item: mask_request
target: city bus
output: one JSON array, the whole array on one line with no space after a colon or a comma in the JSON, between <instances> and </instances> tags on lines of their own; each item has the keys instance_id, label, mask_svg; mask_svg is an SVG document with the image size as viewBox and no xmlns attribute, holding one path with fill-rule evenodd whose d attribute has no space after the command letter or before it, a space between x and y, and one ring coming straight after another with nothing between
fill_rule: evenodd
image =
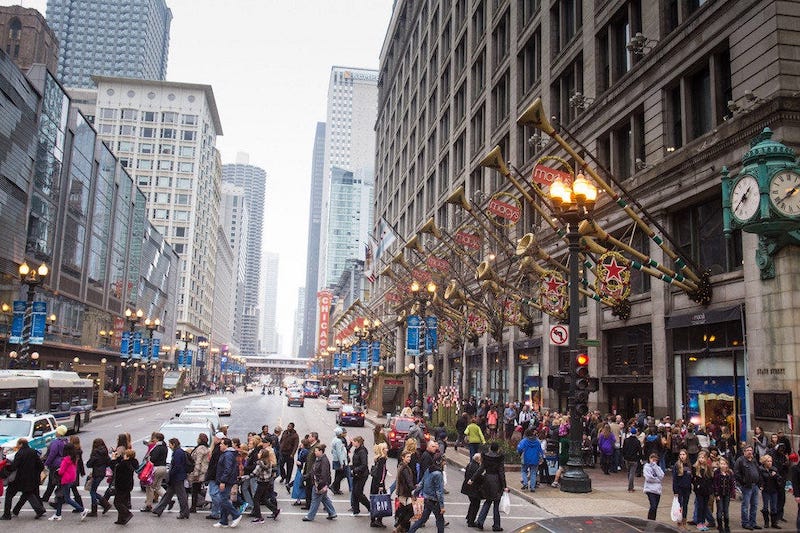
<instances>
[{"instance_id":1,"label":"city bus","mask_svg":"<svg viewBox=\"0 0 800 533\"><path fill-rule=\"evenodd\" d=\"M303 391L305 397L317 398L319 396L321 388L321 381L317 379L305 379L303 385Z\"/></svg>"},{"instance_id":2,"label":"city bus","mask_svg":"<svg viewBox=\"0 0 800 533\"><path fill-rule=\"evenodd\" d=\"M0 414L23 412L45 412L51 414L59 425L65 425L67 429L76 433L80 431L81 427L90 421L93 396L93 380L80 378L77 372L67 371L11 369L9 370L0 370Z\"/></svg>"}]
</instances>

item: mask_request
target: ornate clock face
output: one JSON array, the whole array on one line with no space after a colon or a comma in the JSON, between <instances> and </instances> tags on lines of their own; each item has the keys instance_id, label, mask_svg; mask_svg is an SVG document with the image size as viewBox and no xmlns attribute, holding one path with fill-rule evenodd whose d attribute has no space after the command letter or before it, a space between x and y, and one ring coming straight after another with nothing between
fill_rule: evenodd
<instances>
[{"instance_id":1,"label":"ornate clock face","mask_svg":"<svg viewBox=\"0 0 800 533\"><path fill-rule=\"evenodd\" d=\"M746 174L738 179L733 188L731 194L731 206L732 212L735 218L740 221L747 221L755 215L759 208L760 196L758 182L754 176Z\"/></svg>"},{"instance_id":2,"label":"ornate clock face","mask_svg":"<svg viewBox=\"0 0 800 533\"><path fill-rule=\"evenodd\" d=\"M784 171L778 173L773 176L770 182L769 194L773 207L782 215L788 217L796 217L800 216L800 174L790 171Z\"/></svg>"}]
</instances>

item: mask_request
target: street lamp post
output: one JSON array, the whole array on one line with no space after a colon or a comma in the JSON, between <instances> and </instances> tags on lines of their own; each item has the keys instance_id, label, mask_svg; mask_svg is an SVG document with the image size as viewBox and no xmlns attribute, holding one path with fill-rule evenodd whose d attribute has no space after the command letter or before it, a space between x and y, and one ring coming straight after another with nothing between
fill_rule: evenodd
<instances>
[{"instance_id":1,"label":"street lamp post","mask_svg":"<svg viewBox=\"0 0 800 533\"><path fill-rule=\"evenodd\" d=\"M434 298L437 288L436 284L432 281L427 283L424 292L418 282L414 280L410 287L414 303L411 314L418 310L420 317L420 343L418 351L418 364L410 363L407 367L413 371L417 367L417 371L413 373L418 377L418 398L422 403L426 393L426 377L431 377L434 366L432 363L426 365L428 342L429 336L428 325L426 320L427 310ZM431 355L435 355L435 346L431 342Z\"/></svg>"},{"instance_id":2,"label":"street lamp post","mask_svg":"<svg viewBox=\"0 0 800 533\"><path fill-rule=\"evenodd\" d=\"M135 329L143 317L144 313L141 309L133 310L128 307L125 311L125 318L129 325L128 351L128 366L123 363L122 380L123 386L126 386L126 394L130 396L130 386L128 386L126 370L133 358L133 344ZM137 364L134 368L138 367Z\"/></svg>"},{"instance_id":3,"label":"street lamp post","mask_svg":"<svg viewBox=\"0 0 800 533\"><path fill-rule=\"evenodd\" d=\"M149 335L148 352L147 363L152 362L154 355L153 336L155 331L159 329L160 325L160 319L157 318L153 320L147 319L143 322L148 331ZM150 396L150 377L151 369L149 364L145 364L145 388L144 392L146 396Z\"/></svg>"},{"instance_id":4,"label":"street lamp post","mask_svg":"<svg viewBox=\"0 0 800 533\"><path fill-rule=\"evenodd\" d=\"M591 491L591 479L583 468L583 461L581 449L582 441L582 417L587 406L579 400L579 394L586 394L579 390L576 374L578 369L578 341L580 333L579 276L578 266L581 236L578 229L581 222L590 218L597 196L597 188L578 173L571 187L558 180L551 185L549 195L555 212L567 225L567 234L569 257L569 313L568 344L570 356L570 378L568 404L570 415L570 430L569 434L570 446L566 472L561 476L560 485L561 491L573 493L587 493Z\"/></svg>"},{"instance_id":5,"label":"street lamp post","mask_svg":"<svg viewBox=\"0 0 800 533\"><path fill-rule=\"evenodd\" d=\"M209 346L208 340L204 337L200 337L198 344L198 360L197 365L199 365L199 369L198 387L205 387L206 360L205 362L206 352Z\"/></svg>"},{"instance_id":6,"label":"street lamp post","mask_svg":"<svg viewBox=\"0 0 800 533\"><path fill-rule=\"evenodd\" d=\"M19 267L18 271L21 283L27 286L27 298L25 310L22 337L22 342L18 357L18 361L22 363L26 362L28 358L28 353L30 346L30 339L32 328L32 313L36 287L41 284L49 273L47 265L43 263L36 269L31 269L25 261Z\"/></svg>"}]
</instances>

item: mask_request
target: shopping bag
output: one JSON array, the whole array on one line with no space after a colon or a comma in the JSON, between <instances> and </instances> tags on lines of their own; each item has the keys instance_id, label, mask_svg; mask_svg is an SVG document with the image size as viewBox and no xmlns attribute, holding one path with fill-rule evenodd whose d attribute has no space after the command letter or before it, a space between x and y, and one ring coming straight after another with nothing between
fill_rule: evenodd
<instances>
[{"instance_id":1,"label":"shopping bag","mask_svg":"<svg viewBox=\"0 0 800 533\"><path fill-rule=\"evenodd\" d=\"M500 511L506 515L510 514L511 508L510 496L508 492L504 492L501 498L500 505Z\"/></svg>"},{"instance_id":2,"label":"shopping bag","mask_svg":"<svg viewBox=\"0 0 800 533\"><path fill-rule=\"evenodd\" d=\"M677 494L673 499L671 510L671 517L672 521L676 522L680 522L682 519L682 511L679 500Z\"/></svg>"},{"instance_id":3,"label":"shopping bag","mask_svg":"<svg viewBox=\"0 0 800 533\"><path fill-rule=\"evenodd\" d=\"M386 494L374 494L370 496L370 515L375 518L392 516L392 504L390 495Z\"/></svg>"},{"instance_id":4,"label":"shopping bag","mask_svg":"<svg viewBox=\"0 0 800 533\"><path fill-rule=\"evenodd\" d=\"M86 476L84 487L84 491L90 492L93 480L92 475L90 474Z\"/></svg>"},{"instance_id":5,"label":"shopping bag","mask_svg":"<svg viewBox=\"0 0 800 533\"><path fill-rule=\"evenodd\" d=\"M106 467L105 471L105 475L106 481L107 483L111 484L113 480L113 469L110 467Z\"/></svg>"},{"instance_id":6,"label":"shopping bag","mask_svg":"<svg viewBox=\"0 0 800 533\"><path fill-rule=\"evenodd\" d=\"M212 497L210 490L206 486L205 494L204 498L205 502L211 503L213 502Z\"/></svg>"},{"instance_id":7,"label":"shopping bag","mask_svg":"<svg viewBox=\"0 0 800 533\"><path fill-rule=\"evenodd\" d=\"M422 515L424 508L424 498L415 498L412 503L412 507L414 512L413 519L415 521L420 519Z\"/></svg>"},{"instance_id":8,"label":"shopping bag","mask_svg":"<svg viewBox=\"0 0 800 533\"><path fill-rule=\"evenodd\" d=\"M154 472L154 466L152 462L148 460L145 465L139 473L138 476L141 483L147 486L153 484Z\"/></svg>"}]
</instances>

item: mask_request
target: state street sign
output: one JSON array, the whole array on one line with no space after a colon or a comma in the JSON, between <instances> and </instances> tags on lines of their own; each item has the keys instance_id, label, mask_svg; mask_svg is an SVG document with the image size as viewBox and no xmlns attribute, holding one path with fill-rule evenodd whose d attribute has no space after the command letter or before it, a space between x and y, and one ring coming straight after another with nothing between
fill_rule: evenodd
<instances>
[{"instance_id":1,"label":"state street sign","mask_svg":"<svg viewBox=\"0 0 800 533\"><path fill-rule=\"evenodd\" d=\"M559 346L567 344L569 338L568 331L566 327L562 325L555 325L550 328L550 332L549 336L552 343Z\"/></svg>"}]
</instances>

